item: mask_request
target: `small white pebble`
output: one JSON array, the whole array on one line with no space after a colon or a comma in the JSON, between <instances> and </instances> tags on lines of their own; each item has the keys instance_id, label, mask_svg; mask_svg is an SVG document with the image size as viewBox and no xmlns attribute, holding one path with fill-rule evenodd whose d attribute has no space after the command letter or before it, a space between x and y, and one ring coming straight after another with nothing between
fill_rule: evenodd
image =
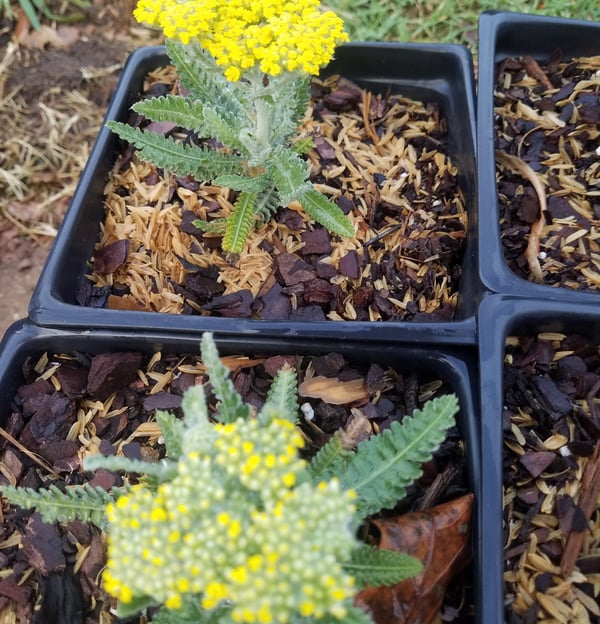
<instances>
[{"instance_id":1,"label":"small white pebble","mask_svg":"<svg viewBox=\"0 0 600 624\"><path fill-rule=\"evenodd\" d=\"M312 421L314 417L314 410L311 404L307 402L305 403L301 404L300 409L304 416L305 420L310 421Z\"/></svg>"},{"instance_id":2,"label":"small white pebble","mask_svg":"<svg viewBox=\"0 0 600 624\"><path fill-rule=\"evenodd\" d=\"M600 146L596 148L595 153L598 156L600 156Z\"/></svg>"},{"instance_id":3,"label":"small white pebble","mask_svg":"<svg viewBox=\"0 0 600 624\"><path fill-rule=\"evenodd\" d=\"M442 201L438 199L437 199L432 202L432 206L438 206L442 204Z\"/></svg>"},{"instance_id":4,"label":"small white pebble","mask_svg":"<svg viewBox=\"0 0 600 624\"><path fill-rule=\"evenodd\" d=\"M562 456L565 457L571 456L571 453L567 446L566 445L561 447L560 447L559 451Z\"/></svg>"},{"instance_id":5,"label":"small white pebble","mask_svg":"<svg viewBox=\"0 0 600 624\"><path fill-rule=\"evenodd\" d=\"M545 260L547 257L547 253L543 251L541 251L538 256L540 260Z\"/></svg>"}]
</instances>

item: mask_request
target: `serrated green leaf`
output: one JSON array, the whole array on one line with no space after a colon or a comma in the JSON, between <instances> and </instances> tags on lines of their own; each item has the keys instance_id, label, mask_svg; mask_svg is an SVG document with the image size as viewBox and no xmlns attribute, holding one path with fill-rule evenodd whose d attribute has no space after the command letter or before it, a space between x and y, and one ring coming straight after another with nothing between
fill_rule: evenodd
<instances>
[{"instance_id":1,"label":"serrated green leaf","mask_svg":"<svg viewBox=\"0 0 600 624\"><path fill-rule=\"evenodd\" d=\"M456 395L446 395L427 402L421 410L417 410L410 416L406 416L401 423L394 422L389 429L359 444L355 453L340 476L341 483L344 488L355 490L358 496L357 509L359 514L365 516L378 511L383 508L392 508L405 495L406 487L422 474L422 464L430 459L433 453L444 439L448 429L455 424L454 416L458 410L458 401Z\"/></svg>"},{"instance_id":2,"label":"serrated green leaf","mask_svg":"<svg viewBox=\"0 0 600 624\"><path fill-rule=\"evenodd\" d=\"M274 186L270 186L258 194L256 201L256 213L263 221L267 222L282 204L277 191Z\"/></svg>"},{"instance_id":3,"label":"serrated green leaf","mask_svg":"<svg viewBox=\"0 0 600 624\"><path fill-rule=\"evenodd\" d=\"M1 493L12 503L26 509L33 508L38 511L45 522L66 522L76 519L86 522L90 522L103 529L106 524L105 509L107 504L115 500L115 494L108 492L102 488L84 484L85 485L68 487L64 492L55 485L51 485L46 489L35 490L31 488L25 488L9 486L2 486Z\"/></svg>"},{"instance_id":4,"label":"serrated green leaf","mask_svg":"<svg viewBox=\"0 0 600 624\"><path fill-rule=\"evenodd\" d=\"M184 415L184 424L185 430L194 427L209 425L209 414L205 392L203 386L199 384L191 387L186 390L183 396L182 403L182 408Z\"/></svg>"},{"instance_id":5,"label":"serrated green leaf","mask_svg":"<svg viewBox=\"0 0 600 624\"><path fill-rule=\"evenodd\" d=\"M309 467L309 471L314 482L326 480L343 473L354 452L344 447L339 432L336 432L329 440L316 454L311 460Z\"/></svg>"},{"instance_id":6,"label":"serrated green leaf","mask_svg":"<svg viewBox=\"0 0 600 624\"><path fill-rule=\"evenodd\" d=\"M140 101L133 105L133 110L153 121L174 123L183 128L195 131L201 135L208 131L204 122L204 103L179 96L171 95L167 95Z\"/></svg>"},{"instance_id":7,"label":"serrated green leaf","mask_svg":"<svg viewBox=\"0 0 600 624\"><path fill-rule=\"evenodd\" d=\"M234 205L234 209L227 218L226 225L225 235L222 242L222 246L225 251L233 253L241 253L250 231L253 226L256 212L256 193L249 193L245 192L240 194Z\"/></svg>"},{"instance_id":8,"label":"serrated green leaf","mask_svg":"<svg viewBox=\"0 0 600 624\"><path fill-rule=\"evenodd\" d=\"M243 160L237 156L193 145L186 145L173 139L151 132L147 132L120 122L111 121L106 125L123 139L128 141L140 149L139 155L141 159L151 162L158 166L174 172L180 175L191 175L196 179L209 181L220 175L237 173L243 165Z\"/></svg>"},{"instance_id":9,"label":"serrated green leaf","mask_svg":"<svg viewBox=\"0 0 600 624\"><path fill-rule=\"evenodd\" d=\"M226 218L209 221L198 219L192 220L192 225L205 232L209 233L213 233L221 235L224 235L226 227Z\"/></svg>"},{"instance_id":10,"label":"serrated green leaf","mask_svg":"<svg viewBox=\"0 0 600 624\"><path fill-rule=\"evenodd\" d=\"M177 69L178 76L182 84L190 93L191 97L211 106L227 118L234 117L242 120L248 105L243 85L236 83L231 83L224 77L222 68L216 65L215 59L197 44L193 43L186 45L167 39L166 44L166 51L173 64Z\"/></svg>"},{"instance_id":11,"label":"serrated green leaf","mask_svg":"<svg viewBox=\"0 0 600 624\"><path fill-rule=\"evenodd\" d=\"M306 154L315 147L315 143L313 137L307 136L309 137L303 137L291 145L291 149L296 153L300 155Z\"/></svg>"},{"instance_id":12,"label":"serrated green leaf","mask_svg":"<svg viewBox=\"0 0 600 624\"><path fill-rule=\"evenodd\" d=\"M310 76L305 74L284 72L271 80L270 85L274 94L271 118L273 145L286 145L293 136L297 134L298 127L308 108L310 97ZM285 93L287 97L277 97L277 93Z\"/></svg>"},{"instance_id":13,"label":"serrated green leaf","mask_svg":"<svg viewBox=\"0 0 600 624\"><path fill-rule=\"evenodd\" d=\"M308 172L308 164L290 149L280 148L275 150L267 165L273 182L277 189L281 203L285 206L293 200L298 199L306 193L311 187L307 182Z\"/></svg>"},{"instance_id":14,"label":"serrated green leaf","mask_svg":"<svg viewBox=\"0 0 600 624\"><path fill-rule=\"evenodd\" d=\"M231 381L229 371L221 361L213 338L211 333L206 332L203 336L201 346L202 359L215 395L220 402L217 406L216 419L224 424L233 422L239 418L247 419L250 415L250 406L245 404Z\"/></svg>"},{"instance_id":15,"label":"serrated green leaf","mask_svg":"<svg viewBox=\"0 0 600 624\"><path fill-rule=\"evenodd\" d=\"M149 462L141 460L131 459L124 456L111 455L113 456L93 455L85 458L83 465L84 469L92 471L99 469L103 469L118 472L118 471L149 476L155 478L160 483L171 479L176 474L176 462L170 460L164 459L157 462Z\"/></svg>"},{"instance_id":16,"label":"serrated green leaf","mask_svg":"<svg viewBox=\"0 0 600 624\"><path fill-rule=\"evenodd\" d=\"M243 116L237 117L220 112L206 105L204 112L205 123L210 130L210 136L216 139L229 148L239 150L244 156L249 157L244 142L240 140L240 134L245 126L244 123L246 120Z\"/></svg>"},{"instance_id":17,"label":"serrated green leaf","mask_svg":"<svg viewBox=\"0 0 600 624\"><path fill-rule=\"evenodd\" d=\"M268 392L266 400L261 411L258 416L259 420L269 409L275 415L280 418L284 418L295 424L299 409L297 395L297 375L295 370L291 369L285 369L278 372Z\"/></svg>"},{"instance_id":18,"label":"serrated green leaf","mask_svg":"<svg viewBox=\"0 0 600 624\"><path fill-rule=\"evenodd\" d=\"M353 576L360 587L368 585L375 586L389 586L415 576L422 571L423 565L418 559L403 553L377 548L364 544L355 549L349 562L343 564L344 569Z\"/></svg>"},{"instance_id":19,"label":"serrated green leaf","mask_svg":"<svg viewBox=\"0 0 600 624\"><path fill-rule=\"evenodd\" d=\"M355 234L354 227L348 218L339 207L321 193L312 187L300 197L298 199L303 207L313 220L321 224L330 232L342 236L353 237Z\"/></svg>"},{"instance_id":20,"label":"serrated green leaf","mask_svg":"<svg viewBox=\"0 0 600 624\"><path fill-rule=\"evenodd\" d=\"M122 618L127 618L135 615L142 610L157 604L154 598L147 596L135 596L129 603L119 602L117 606L117 617Z\"/></svg>"},{"instance_id":21,"label":"serrated green leaf","mask_svg":"<svg viewBox=\"0 0 600 624\"><path fill-rule=\"evenodd\" d=\"M156 410L156 421L160 428L164 441L167 457L172 460L176 460L182 455L182 445L184 434L184 424L182 420L178 418L172 413L161 410Z\"/></svg>"},{"instance_id":22,"label":"serrated green leaf","mask_svg":"<svg viewBox=\"0 0 600 624\"><path fill-rule=\"evenodd\" d=\"M190 92L192 98L204 101L210 101L216 95L223 90L227 83L222 71L216 64L213 58L197 44L184 45L172 39L166 39L165 46L167 53L172 63L176 68L179 79L186 90Z\"/></svg>"},{"instance_id":23,"label":"serrated green leaf","mask_svg":"<svg viewBox=\"0 0 600 624\"><path fill-rule=\"evenodd\" d=\"M230 174L219 176L212 181L216 185L225 187L235 191L250 193L259 193L265 190L269 184L269 178L265 175L249 176Z\"/></svg>"},{"instance_id":24,"label":"serrated green leaf","mask_svg":"<svg viewBox=\"0 0 600 624\"><path fill-rule=\"evenodd\" d=\"M103 469L113 471L121 471L131 473L146 475L154 478L160 483L164 482L173 478L176 473L177 465L175 461L164 459L158 462L147 462L142 460L130 459L124 456L120 456L114 455L110 456L96 455L92 455L85 458L83 466L85 470L92 470Z\"/></svg>"}]
</instances>

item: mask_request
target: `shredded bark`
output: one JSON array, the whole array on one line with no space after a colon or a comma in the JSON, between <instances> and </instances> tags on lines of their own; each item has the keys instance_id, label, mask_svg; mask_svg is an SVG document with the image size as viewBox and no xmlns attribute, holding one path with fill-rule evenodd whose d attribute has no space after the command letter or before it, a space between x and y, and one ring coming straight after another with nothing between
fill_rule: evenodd
<instances>
[{"instance_id":1,"label":"shredded bark","mask_svg":"<svg viewBox=\"0 0 600 624\"><path fill-rule=\"evenodd\" d=\"M494 115L497 185L502 244L507 264L518 276L551 286L586 291L600 291L600 161L598 148L600 137L600 56L562 60L562 53L558 50L543 64L528 57L504 59L498 63L494 97ZM546 208L539 210L543 194L546 198ZM525 174L523 167L529 167L529 173Z\"/></svg>"},{"instance_id":2,"label":"shredded bark","mask_svg":"<svg viewBox=\"0 0 600 624\"><path fill-rule=\"evenodd\" d=\"M599 476L600 426L597 410L600 400L592 390L600 386L600 346L582 336L547 332L533 336L512 336L507 339L504 372L504 520L506 621L511 623L558 622L596 622L600 616L598 601L600 586L597 563L600 559L600 480Z\"/></svg>"}]
</instances>

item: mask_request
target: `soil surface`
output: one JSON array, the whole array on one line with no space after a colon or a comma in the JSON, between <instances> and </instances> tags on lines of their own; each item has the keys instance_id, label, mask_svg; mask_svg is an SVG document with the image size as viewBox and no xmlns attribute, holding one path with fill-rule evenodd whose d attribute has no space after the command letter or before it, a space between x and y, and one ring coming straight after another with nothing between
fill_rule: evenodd
<instances>
[{"instance_id":1,"label":"soil surface","mask_svg":"<svg viewBox=\"0 0 600 624\"><path fill-rule=\"evenodd\" d=\"M42 29L34 32L21 14L11 20L0 17L0 249L0 337L15 319L26 317L29 300L41 269L85 163L124 62L129 52L140 46L160 42L158 36L127 18L132 12L135 0L92 0L84 15L73 23L52 23L42 17ZM69 4L51 0L45 3L56 13L69 15Z\"/></svg>"}]
</instances>

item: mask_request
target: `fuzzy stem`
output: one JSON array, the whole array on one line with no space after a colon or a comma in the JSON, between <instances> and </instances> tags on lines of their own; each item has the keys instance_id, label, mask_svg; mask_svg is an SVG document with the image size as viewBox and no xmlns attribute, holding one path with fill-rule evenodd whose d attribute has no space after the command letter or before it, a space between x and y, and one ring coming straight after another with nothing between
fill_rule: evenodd
<instances>
[{"instance_id":1,"label":"fuzzy stem","mask_svg":"<svg viewBox=\"0 0 600 624\"><path fill-rule=\"evenodd\" d=\"M264 97L258 96L255 103L256 117L255 121L256 127L256 135L258 143L263 149L268 147L270 143L271 125L269 115L269 108Z\"/></svg>"}]
</instances>

